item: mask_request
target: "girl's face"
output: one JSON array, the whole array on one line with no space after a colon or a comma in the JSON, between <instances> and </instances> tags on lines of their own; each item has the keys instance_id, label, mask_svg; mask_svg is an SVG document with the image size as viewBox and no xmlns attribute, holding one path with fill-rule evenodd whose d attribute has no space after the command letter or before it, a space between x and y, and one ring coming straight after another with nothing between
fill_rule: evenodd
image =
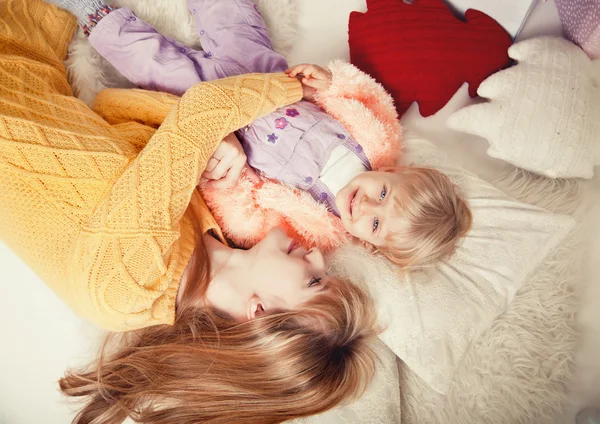
<instances>
[{"instance_id":1,"label":"girl's face","mask_svg":"<svg viewBox=\"0 0 600 424\"><path fill-rule=\"evenodd\" d=\"M391 232L395 231L399 221L395 198L401 190L404 180L402 176L392 172L375 171L361 173L353 179L343 188L339 191L336 197L336 205L340 213L340 217L345 228L352 236L376 246L384 246Z\"/></svg>"},{"instance_id":2,"label":"girl's face","mask_svg":"<svg viewBox=\"0 0 600 424\"><path fill-rule=\"evenodd\" d=\"M264 239L250 250L249 254L254 255L253 264L248 273L248 283L252 288L253 293L249 303L249 318L277 309L292 310L311 299L318 293L326 288L327 278L324 259L320 250L315 248L308 251L286 236L283 230L275 229L268 233Z\"/></svg>"}]
</instances>

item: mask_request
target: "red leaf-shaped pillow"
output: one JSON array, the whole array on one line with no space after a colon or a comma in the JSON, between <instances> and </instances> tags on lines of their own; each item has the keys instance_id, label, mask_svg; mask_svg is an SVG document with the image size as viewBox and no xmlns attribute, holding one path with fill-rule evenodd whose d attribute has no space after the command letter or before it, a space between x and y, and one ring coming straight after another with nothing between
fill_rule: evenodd
<instances>
[{"instance_id":1,"label":"red leaf-shaped pillow","mask_svg":"<svg viewBox=\"0 0 600 424\"><path fill-rule=\"evenodd\" d=\"M401 0L367 0L368 9L366 13L353 12L350 16L349 29L349 43L352 63L378 80L394 97L398 113L402 115L413 101L417 101L422 116L431 116L446 104L465 81L469 83L469 95L475 97L480 83L493 73L507 66L510 60L506 51L512 43L510 35L495 21L484 13L474 10L467 10L464 22L455 17L442 0L414 0L413 4L408 4Z\"/></svg>"}]
</instances>

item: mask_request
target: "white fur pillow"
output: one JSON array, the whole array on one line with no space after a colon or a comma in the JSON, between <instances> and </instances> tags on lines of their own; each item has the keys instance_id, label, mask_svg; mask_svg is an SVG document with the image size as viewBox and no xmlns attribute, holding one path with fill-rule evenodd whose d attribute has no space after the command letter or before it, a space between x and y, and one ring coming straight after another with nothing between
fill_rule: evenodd
<instances>
[{"instance_id":1,"label":"white fur pillow","mask_svg":"<svg viewBox=\"0 0 600 424\"><path fill-rule=\"evenodd\" d=\"M377 304L379 317L386 330L380 337L408 367L436 390L444 394L453 378L455 371L470 345L507 307L520 287L550 252L559 244L574 225L572 218L551 213L539 208L516 201L476 176L449 162L445 154L429 142L406 133L404 141L405 154L402 163L433 167L445 173L458 184L469 203L473 214L473 227L452 258L435 266L402 275L386 260L375 256L356 246L347 246L336 252L332 258L332 273L356 282L365 281Z\"/></svg>"},{"instance_id":2,"label":"white fur pillow","mask_svg":"<svg viewBox=\"0 0 600 424\"><path fill-rule=\"evenodd\" d=\"M92 48L86 36L79 30L74 40L69 47L69 56L65 63L68 71L69 81L76 96L91 106L96 96L102 89L119 87L125 88L134 86ZM127 7L134 11L139 17L154 26L161 34L175 39L183 44L197 49L201 48L192 18L187 8L187 0L110 0L110 4L116 7ZM268 28L275 50L284 55L290 50L296 40L297 24L297 4L292 0L256 0Z\"/></svg>"},{"instance_id":3,"label":"white fur pillow","mask_svg":"<svg viewBox=\"0 0 600 424\"><path fill-rule=\"evenodd\" d=\"M598 85L598 69L579 47L561 38L549 37L540 37L521 42L510 47L509 56L518 61L517 65L493 75L483 82L478 89L478 94L490 101L467 107L453 114L448 121L449 127L483 137L490 143L488 155L504 160L524 169L553 178L592 178L593 166L600 162L596 152L600 139L600 89Z\"/></svg>"}]
</instances>

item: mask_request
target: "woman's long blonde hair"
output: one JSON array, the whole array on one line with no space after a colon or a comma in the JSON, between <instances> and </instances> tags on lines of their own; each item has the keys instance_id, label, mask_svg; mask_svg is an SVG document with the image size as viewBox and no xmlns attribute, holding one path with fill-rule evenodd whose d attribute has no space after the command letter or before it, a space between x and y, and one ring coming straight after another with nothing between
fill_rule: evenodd
<instances>
[{"instance_id":1,"label":"woman's long blonde hair","mask_svg":"<svg viewBox=\"0 0 600 424\"><path fill-rule=\"evenodd\" d=\"M146 424L211 424L276 423L295 418L319 413L361 395L373 377L376 359L370 345L377 331L374 308L368 296L359 287L333 281L328 289L297 310L275 312L240 324L221 312L203 308L182 308L173 326L162 325L135 331L125 337L116 353L107 354L108 339L104 344L97 363L83 372L71 372L59 381L61 390L68 396L87 398L87 402L74 420L74 424L120 424L128 415L136 421Z\"/></svg>"}]
</instances>

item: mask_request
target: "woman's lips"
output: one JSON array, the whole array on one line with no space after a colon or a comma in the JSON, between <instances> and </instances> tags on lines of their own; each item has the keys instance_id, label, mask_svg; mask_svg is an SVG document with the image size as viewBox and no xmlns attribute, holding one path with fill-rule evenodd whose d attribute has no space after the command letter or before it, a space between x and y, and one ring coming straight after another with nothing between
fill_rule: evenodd
<instances>
[{"instance_id":1,"label":"woman's lips","mask_svg":"<svg viewBox=\"0 0 600 424\"><path fill-rule=\"evenodd\" d=\"M293 239L289 246L288 250L288 254L292 253L295 250L299 247L299 244L295 241Z\"/></svg>"}]
</instances>

